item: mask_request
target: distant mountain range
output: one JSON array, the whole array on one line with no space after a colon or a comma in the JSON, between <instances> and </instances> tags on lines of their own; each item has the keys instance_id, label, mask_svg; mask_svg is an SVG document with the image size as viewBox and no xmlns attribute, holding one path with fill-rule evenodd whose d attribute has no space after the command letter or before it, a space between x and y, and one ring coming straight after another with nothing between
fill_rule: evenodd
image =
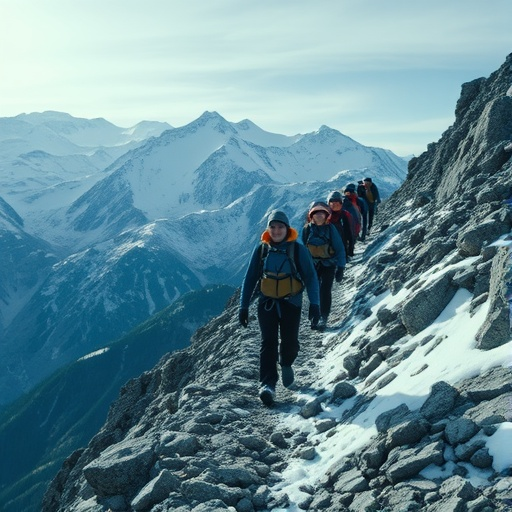
<instances>
[{"instance_id":1,"label":"distant mountain range","mask_svg":"<svg viewBox=\"0 0 512 512\"><path fill-rule=\"evenodd\" d=\"M163 123L144 122L123 130L102 119L78 119L64 113L47 112L0 119L0 249L4 262L0 271L0 403L8 403L61 366L105 346L191 290L218 283L239 285L247 257L261 233L268 210L277 207L286 210L297 227L301 225L306 207L313 199L324 198L329 192L368 175L374 177L384 198L388 196L405 180L407 161L384 149L367 147L324 125L317 132L290 137L266 132L247 120L233 124L214 112L206 112L192 123L177 129Z\"/></svg>"}]
</instances>

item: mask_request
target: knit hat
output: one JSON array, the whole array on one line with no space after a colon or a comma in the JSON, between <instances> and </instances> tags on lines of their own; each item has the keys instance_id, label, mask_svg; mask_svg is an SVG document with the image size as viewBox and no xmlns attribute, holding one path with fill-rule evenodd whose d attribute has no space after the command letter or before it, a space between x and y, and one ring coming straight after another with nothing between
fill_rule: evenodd
<instances>
[{"instance_id":1,"label":"knit hat","mask_svg":"<svg viewBox=\"0 0 512 512\"><path fill-rule=\"evenodd\" d=\"M372 178L368 177L366 179L365 177L363 181L372 183Z\"/></svg>"},{"instance_id":2,"label":"knit hat","mask_svg":"<svg viewBox=\"0 0 512 512\"><path fill-rule=\"evenodd\" d=\"M327 204L323 202L319 201L318 202L314 202L310 207L310 209L308 215L308 216L309 221L312 217L314 213L319 212L324 212L327 218L331 215L331 210Z\"/></svg>"},{"instance_id":3,"label":"knit hat","mask_svg":"<svg viewBox=\"0 0 512 512\"><path fill-rule=\"evenodd\" d=\"M290 227L289 221L287 216L284 212L277 210L272 210L268 216L267 226L269 226L272 221L275 221L280 222L284 224L288 227Z\"/></svg>"},{"instance_id":4,"label":"knit hat","mask_svg":"<svg viewBox=\"0 0 512 512\"><path fill-rule=\"evenodd\" d=\"M356 187L355 184L351 183L346 186L344 191L347 192L354 192L356 191Z\"/></svg>"},{"instance_id":5,"label":"knit hat","mask_svg":"<svg viewBox=\"0 0 512 512\"><path fill-rule=\"evenodd\" d=\"M343 200L343 198L340 192L338 191L334 191L330 193L327 199L327 202L342 202Z\"/></svg>"}]
</instances>

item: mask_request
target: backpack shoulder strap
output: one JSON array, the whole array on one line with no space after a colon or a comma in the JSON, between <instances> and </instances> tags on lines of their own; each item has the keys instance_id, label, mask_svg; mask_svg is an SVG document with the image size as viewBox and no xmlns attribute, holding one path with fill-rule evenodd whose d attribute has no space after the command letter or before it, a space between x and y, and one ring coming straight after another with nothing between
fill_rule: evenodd
<instances>
[{"instance_id":1,"label":"backpack shoulder strap","mask_svg":"<svg viewBox=\"0 0 512 512\"><path fill-rule=\"evenodd\" d=\"M299 245L300 244L296 240L288 245L288 256L290 260L292 266L292 270L295 275L299 277L299 281L303 279L303 274L300 266Z\"/></svg>"}]
</instances>

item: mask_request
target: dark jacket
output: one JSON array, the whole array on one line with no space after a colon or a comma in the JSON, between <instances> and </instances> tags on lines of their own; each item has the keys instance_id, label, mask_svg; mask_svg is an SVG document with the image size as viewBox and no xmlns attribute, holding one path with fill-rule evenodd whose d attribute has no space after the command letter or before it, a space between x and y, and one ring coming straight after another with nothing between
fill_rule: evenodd
<instances>
[{"instance_id":1,"label":"dark jacket","mask_svg":"<svg viewBox=\"0 0 512 512\"><path fill-rule=\"evenodd\" d=\"M298 232L293 228L289 228L289 234L286 240L278 244L273 244L267 231L264 232L261 237L262 242L274 247L283 250L279 252L270 251L265 261L266 269L273 272L278 272L291 273L290 265L286 252L286 246L293 242L297 243L298 259L295 263L307 291L308 297L311 304L319 305L319 288L317 276L312 259L309 252L304 246L297 242L298 237ZM241 294L240 307L248 309L255 288L258 283L261 276L262 264L260 244L257 245L253 251L242 286ZM302 305L302 292L290 297L279 299L270 299L258 291L258 297L260 301L271 300L284 300L299 307Z\"/></svg>"}]
</instances>

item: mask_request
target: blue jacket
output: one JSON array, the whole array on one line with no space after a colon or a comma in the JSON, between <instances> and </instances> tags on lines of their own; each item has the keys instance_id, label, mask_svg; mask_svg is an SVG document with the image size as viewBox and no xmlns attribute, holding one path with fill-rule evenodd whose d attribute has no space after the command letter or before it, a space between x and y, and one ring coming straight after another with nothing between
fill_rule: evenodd
<instances>
[{"instance_id":1,"label":"blue jacket","mask_svg":"<svg viewBox=\"0 0 512 512\"><path fill-rule=\"evenodd\" d=\"M295 263L307 291L308 297L311 304L319 305L319 288L318 279L310 253L305 247L297 242L298 234L295 229L290 228L288 239L278 244L271 243L269 235L266 230L262 235L262 242L281 250L280 252L276 252L270 251L266 259L266 269L273 272L278 272L291 273L290 264L286 252L287 245L293 242L298 243L297 252L299 261ZM260 243L253 251L242 285L240 307L245 309L249 308L250 301L255 288L261 276L261 268ZM299 307L302 307L302 292L290 297L279 299L270 299L258 291L258 296L260 301L271 300L284 300Z\"/></svg>"},{"instance_id":2,"label":"blue jacket","mask_svg":"<svg viewBox=\"0 0 512 512\"><path fill-rule=\"evenodd\" d=\"M346 265L346 253L343 241L338 231L334 225L326 224L319 226L313 223L309 223L303 228L302 235L302 240L304 245L307 246L308 240L315 245L323 245L324 242L329 243L334 251L332 258L315 260L315 263L319 262L325 266L334 266L344 268Z\"/></svg>"}]
</instances>

